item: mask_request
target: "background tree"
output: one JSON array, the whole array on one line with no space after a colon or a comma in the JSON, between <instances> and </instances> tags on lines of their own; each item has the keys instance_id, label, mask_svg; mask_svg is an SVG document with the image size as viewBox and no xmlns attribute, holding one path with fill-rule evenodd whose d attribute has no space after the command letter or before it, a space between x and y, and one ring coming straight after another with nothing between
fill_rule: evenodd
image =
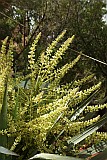
<instances>
[{"instance_id":1,"label":"background tree","mask_svg":"<svg viewBox=\"0 0 107 160\"><path fill-rule=\"evenodd\" d=\"M47 46L49 42L53 40L53 38L57 36L62 30L67 29L67 37L72 35L76 35L75 41L72 45L71 49L81 51L86 54L93 57L105 62L107 61L106 51L107 45L107 41L106 37L107 31L107 27L102 17L103 17L106 12L105 9L105 3L101 0L97 1L97 0L55 0L56 1L50 0L39 0L41 1L34 0L28 1L26 0L22 1L10 0L12 1L6 0L8 1L1 1L1 10L3 13L3 6L5 9L5 15L1 14L1 18L0 22L2 27L1 33L3 33L0 39L2 39L8 35L13 37L16 48L16 52L18 52L15 57L16 60L22 60L22 63L17 63L17 66L25 71L24 67L26 63L27 51L28 46L34 39L38 32L42 32L42 37L41 39L42 47L41 49L41 45L38 49L38 55L39 51ZM82 63L77 67L79 67L77 71L82 77L84 65L88 63L89 68L85 69L87 70L93 71L97 73L97 77L105 79L107 77L106 72L106 66L99 63L96 63L91 60L83 58ZM74 58L75 55L73 51L70 50L66 55L67 56L63 59L64 63L68 58L70 62L70 60ZM68 75L69 79L71 74ZM9 5L4 5L7 4Z\"/></svg>"}]
</instances>

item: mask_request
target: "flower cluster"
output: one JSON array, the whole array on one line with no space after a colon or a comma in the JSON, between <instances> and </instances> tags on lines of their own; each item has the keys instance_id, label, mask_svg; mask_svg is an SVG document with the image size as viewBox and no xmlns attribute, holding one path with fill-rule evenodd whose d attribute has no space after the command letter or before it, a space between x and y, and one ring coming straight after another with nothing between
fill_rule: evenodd
<instances>
[{"instance_id":1,"label":"flower cluster","mask_svg":"<svg viewBox=\"0 0 107 160\"><path fill-rule=\"evenodd\" d=\"M28 69L31 70L31 76L30 76L33 81L35 80L35 74L36 70L35 61L35 52L37 44L41 36L41 33L39 33L36 38L32 44L31 49L30 47L30 51L28 55L28 62L29 64Z\"/></svg>"},{"instance_id":2,"label":"flower cluster","mask_svg":"<svg viewBox=\"0 0 107 160\"><path fill-rule=\"evenodd\" d=\"M94 76L94 74L90 74L92 75L87 76L80 80L74 82L73 86L79 86L90 80L92 80L92 79Z\"/></svg>"},{"instance_id":3,"label":"flower cluster","mask_svg":"<svg viewBox=\"0 0 107 160\"><path fill-rule=\"evenodd\" d=\"M88 112L92 112L104 109L105 108L107 108L107 103L105 104L101 104L97 105L87 106L87 108L85 110L86 114Z\"/></svg>"},{"instance_id":4,"label":"flower cluster","mask_svg":"<svg viewBox=\"0 0 107 160\"><path fill-rule=\"evenodd\" d=\"M92 86L87 89L81 90L81 85L86 82L90 80L94 76L93 74L80 80L75 81L65 85L61 85L60 81L64 76L79 60L81 56L80 55L70 63L65 64L62 68L56 69L58 64L65 52L73 41L74 37L69 38L57 49L59 41L62 39L66 31L64 31L52 42L46 50L40 54L40 56L36 62L35 58L36 50L37 43L41 35L41 33L38 34L32 45L28 54L28 70L30 74L24 77L20 76L15 78L9 75L9 72L12 71L13 62L12 41L10 41L9 48L6 52L6 45L7 39L4 40L1 50L0 59L0 111L2 109L4 90L5 90L4 84L7 76L10 79L7 81L8 91L7 95L8 97L7 103L8 103L7 123L7 127L5 130L1 129L0 135L6 135L12 139L13 144L8 144L9 148L12 150L20 146L22 152L29 150L32 152L32 149L36 146L37 151L44 152L48 150L53 153L53 147L57 153L67 147L66 144L68 139L82 130L95 123L101 118L98 116L87 121L83 121L84 116L83 112L79 114L79 118L71 122L70 118L75 112L79 107L81 103L89 97L92 93L100 88L101 83ZM89 106L85 109L86 112L96 111L107 107L107 103L103 105ZM20 84L24 83L24 86ZM2 113L0 112L0 117Z\"/></svg>"}]
</instances>

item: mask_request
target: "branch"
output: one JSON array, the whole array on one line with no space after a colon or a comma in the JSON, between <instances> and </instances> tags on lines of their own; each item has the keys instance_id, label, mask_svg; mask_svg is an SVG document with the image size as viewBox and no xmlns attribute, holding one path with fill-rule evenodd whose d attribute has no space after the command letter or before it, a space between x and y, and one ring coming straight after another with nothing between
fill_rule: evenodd
<instances>
[{"instance_id":1,"label":"branch","mask_svg":"<svg viewBox=\"0 0 107 160\"><path fill-rule=\"evenodd\" d=\"M16 59L18 59L27 48L31 43L33 38L34 37L36 33L39 28L40 24L44 21L46 14L47 6L47 2L46 0L45 8L43 16L39 22L39 23L34 30L29 39L27 43L24 47L19 54L16 55Z\"/></svg>"},{"instance_id":2,"label":"branch","mask_svg":"<svg viewBox=\"0 0 107 160\"><path fill-rule=\"evenodd\" d=\"M24 25L17 21L6 15L5 13L1 12L0 13L0 14L4 16L18 24L23 27L26 27Z\"/></svg>"}]
</instances>

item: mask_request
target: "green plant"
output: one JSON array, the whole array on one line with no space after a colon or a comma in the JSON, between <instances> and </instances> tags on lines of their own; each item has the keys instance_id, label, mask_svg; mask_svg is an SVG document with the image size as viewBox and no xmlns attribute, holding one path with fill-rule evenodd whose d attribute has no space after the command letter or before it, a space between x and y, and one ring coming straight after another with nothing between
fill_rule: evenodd
<instances>
[{"instance_id":1,"label":"green plant","mask_svg":"<svg viewBox=\"0 0 107 160\"><path fill-rule=\"evenodd\" d=\"M96 126L100 121L100 115L85 121L84 118L86 114L82 112L88 109L88 105L92 100L95 95L98 91L102 83L99 83L87 89L81 89L82 85L83 84L91 79L95 75L88 76L81 80L75 81L65 85L61 85L60 82L63 77L69 70L73 68L75 64L79 61L81 55L79 55L70 63L68 63L63 66L59 68L57 66L65 52L73 41L74 37L68 38L57 50L55 49L58 43L63 37L66 31L64 31L49 45L45 51L41 53L37 61L35 63L36 46L41 35L41 33L38 34L30 49L28 56L28 68L29 74L24 77L19 74L21 73L14 73L14 77L12 76L13 72L13 65L12 67L13 56L12 47L13 45L11 40L8 51L6 49L6 43L7 39L4 40L1 50L0 59L0 97L0 120L2 123L0 130L0 135L6 140L5 144L1 143L0 144L1 145L21 155L19 159L28 159L33 153L36 154L39 152L63 154L64 155L74 155L74 146L70 150L72 140L71 139L74 135L80 133L85 130L89 126ZM85 139L85 138L91 134L89 133L85 137L78 141L78 143ZM5 114L4 120L2 122L2 118ZM87 144L87 139L83 142ZM5 128L3 127L3 123L5 124ZM107 121L104 119L104 123ZM99 140L103 137L99 137ZM102 124L97 128L101 127ZM94 130L91 133L92 133L96 130ZM106 137L103 138L106 139Z\"/></svg>"}]
</instances>

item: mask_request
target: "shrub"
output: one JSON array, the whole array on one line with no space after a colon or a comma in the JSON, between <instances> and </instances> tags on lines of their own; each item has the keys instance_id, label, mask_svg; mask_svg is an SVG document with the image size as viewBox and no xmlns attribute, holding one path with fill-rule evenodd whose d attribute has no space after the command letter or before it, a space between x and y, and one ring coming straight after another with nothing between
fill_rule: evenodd
<instances>
[{"instance_id":1,"label":"shrub","mask_svg":"<svg viewBox=\"0 0 107 160\"><path fill-rule=\"evenodd\" d=\"M74 37L68 38L56 51L55 48L59 42L63 37L66 31L64 31L41 53L37 61L35 63L36 46L41 35L39 32L31 47L28 56L28 68L29 74L23 77L19 73L15 73L13 78L13 54L12 49L13 45L11 40L10 42L8 51L6 47L7 37L3 42L0 55L0 123L0 136L1 145L10 149L21 155L20 159L29 158L31 154L41 152L56 153L65 155L67 154L72 155L74 150L69 150L69 144L71 144L71 138L82 131L84 131L87 127L92 125L99 121L100 117L101 116L97 116L88 120L84 120L85 113L83 113L84 110L89 111L91 107L87 107L87 106L101 86L101 82L87 89L81 90L81 85L90 80L95 75L89 75L89 76L77 81L75 80L70 83L65 85L61 85L60 82L63 77L68 71L74 67L81 57L80 55L70 63L68 63L58 69L57 66L65 52L73 41Z\"/></svg>"}]
</instances>

